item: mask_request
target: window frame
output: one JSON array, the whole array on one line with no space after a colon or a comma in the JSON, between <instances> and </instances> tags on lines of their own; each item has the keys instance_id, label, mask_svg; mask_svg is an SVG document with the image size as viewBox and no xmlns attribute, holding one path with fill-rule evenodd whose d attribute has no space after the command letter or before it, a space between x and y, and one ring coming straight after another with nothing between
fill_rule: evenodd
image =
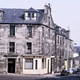
<instances>
[{"instance_id":1,"label":"window frame","mask_svg":"<svg viewBox=\"0 0 80 80\"><path fill-rule=\"evenodd\" d=\"M32 37L32 26L27 26L27 37ZM29 35L28 36L28 34L29 34Z\"/></svg>"},{"instance_id":2,"label":"window frame","mask_svg":"<svg viewBox=\"0 0 80 80\"><path fill-rule=\"evenodd\" d=\"M44 37L44 27L42 27L42 37Z\"/></svg>"},{"instance_id":3,"label":"window frame","mask_svg":"<svg viewBox=\"0 0 80 80\"><path fill-rule=\"evenodd\" d=\"M38 69L38 60L35 60L35 69Z\"/></svg>"},{"instance_id":4,"label":"window frame","mask_svg":"<svg viewBox=\"0 0 80 80\"><path fill-rule=\"evenodd\" d=\"M15 42L9 42L9 51L10 53L14 53L15 51ZM13 43L13 44L12 45L12 43Z\"/></svg>"},{"instance_id":5,"label":"window frame","mask_svg":"<svg viewBox=\"0 0 80 80\"><path fill-rule=\"evenodd\" d=\"M33 69L33 62L33 58L25 58L25 66L24 64L25 69ZM27 63L31 62L32 63L32 68L26 68L26 62L29 62ZM26 59L29 60L30 60L30 61L26 61ZM31 61L31 60L32 60L32 61Z\"/></svg>"},{"instance_id":6,"label":"window frame","mask_svg":"<svg viewBox=\"0 0 80 80\"><path fill-rule=\"evenodd\" d=\"M58 45L59 43L59 34L58 36Z\"/></svg>"},{"instance_id":7,"label":"window frame","mask_svg":"<svg viewBox=\"0 0 80 80\"><path fill-rule=\"evenodd\" d=\"M48 17L48 23L50 27L50 17Z\"/></svg>"},{"instance_id":8,"label":"window frame","mask_svg":"<svg viewBox=\"0 0 80 80\"><path fill-rule=\"evenodd\" d=\"M27 42L27 54L32 54L32 43L31 42ZM29 52L29 50L31 51ZM29 45L30 44L30 46ZM30 47L31 46L31 47Z\"/></svg>"},{"instance_id":9,"label":"window frame","mask_svg":"<svg viewBox=\"0 0 80 80\"><path fill-rule=\"evenodd\" d=\"M48 29L48 35L50 39L50 29Z\"/></svg>"},{"instance_id":10,"label":"window frame","mask_svg":"<svg viewBox=\"0 0 80 80\"><path fill-rule=\"evenodd\" d=\"M44 54L44 43L42 43L42 54Z\"/></svg>"},{"instance_id":11,"label":"window frame","mask_svg":"<svg viewBox=\"0 0 80 80\"><path fill-rule=\"evenodd\" d=\"M10 36L15 36L15 26L10 25Z\"/></svg>"},{"instance_id":12,"label":"window frame","mask_svg":"<svg viewBox=\"0 0 80 80\"><path fill-rule=\"evenodd\" d=\"M36 18L35 14L38 14L36 12L26 12L25 15L27 13L27 16L25 16L25 19L32 20L36 20Z\"/></svg>"},{"instance_id":13,"label":"window frame","mask_svg":"<svg viewBox=\"0 0 80 80\"><path fill-rule=\"evenodd\" d=\"M42 69L45 69L46 67L46 58L42 58Z\"/></svg>"},{"instance_id":14,"label":"window frame","mask_svg":"<svg viewBox=\"0 0 80 80\"><path fill-rule=\"evenodd\" d=\"M32 12L31 18L34 18L34 12Z\"/></svg>"}]
</instances>

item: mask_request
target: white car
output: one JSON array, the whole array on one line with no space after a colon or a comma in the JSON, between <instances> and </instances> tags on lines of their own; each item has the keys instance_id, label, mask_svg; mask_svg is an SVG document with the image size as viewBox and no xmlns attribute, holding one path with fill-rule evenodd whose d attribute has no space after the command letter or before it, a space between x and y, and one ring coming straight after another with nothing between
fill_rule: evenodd
<instances>
[{"instance_id":1,"label":"white car","mask_svg":"<svg viewBox=\"0 0 80 80\"><path fill-rule=\"evenodd\" d=\"M73 74L73 71L70 67L68 70L68 74L70 75Z\"/></svg>"}]
</instances>

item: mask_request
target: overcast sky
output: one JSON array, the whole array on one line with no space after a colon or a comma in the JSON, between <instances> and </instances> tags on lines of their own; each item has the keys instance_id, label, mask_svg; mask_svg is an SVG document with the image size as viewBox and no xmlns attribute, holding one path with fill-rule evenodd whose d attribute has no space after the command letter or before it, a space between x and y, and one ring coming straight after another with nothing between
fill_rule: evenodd
<instances>
[{"instance_id":1,"label":"overcast sky","mask_svg":"<svg viewBox=\"0 0 80 80\"><path fill-rule=\"evenodd\" d=\"M43 9L45 4L46 3L50 3L51 4L52 12L53 20L55 24L56 22L56 24L61 26L63 28L68 29L68 25L70 28L71 33L70 36L73 41L74 39L74 43L77 43L77 46L80 46L80 35L79 37L80 33L80 0L1 0L0 3L0 8L22 8L27 9L31 7L35 8L36 9Z\"/></svg>"}]
</instances>

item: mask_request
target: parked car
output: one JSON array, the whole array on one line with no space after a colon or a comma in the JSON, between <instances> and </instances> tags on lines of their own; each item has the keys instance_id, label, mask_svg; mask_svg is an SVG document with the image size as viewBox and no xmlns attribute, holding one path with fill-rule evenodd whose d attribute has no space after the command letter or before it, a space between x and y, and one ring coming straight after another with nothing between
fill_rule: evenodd
<instances>
[{"instance_id":1,"label":"parked car","mask_svg":"<svg viewBox=\"0 0 80 80\"><path fill-rule=\"evenodd\" d=\"M68 75L68 70L65 70L65 69L61 71L61 75L65 75L64 76Z\"/></svg>"},{"instance_id":2,"label":"parked car","mask_svg":"<svg viewBox=\"0 0 80 80\"><path fill-rule=\"evenodd\" d=\"M80 72L80 67L78 67L77 70L77 72Z\"/></svg>"},{"instance_id":3,"label":"parked car","mask_svg":"<svg viewBox=\"0 0 80 80\"><path fill-rule=\"evenodd\" d=\"M73 68L72 71L73 69L73 74L76 74L77 73L77 69Z\"/></svg>"},{"instance_id":4,"label":"parked car","mask_svg":"<svg viewBox=\"0 0 80 80\"><path fill-rule=\"evenodd\" d=\"M70 67L68 70L68 75L74 74L73 73L73 71Z\"/></svg>"}]
</instances>

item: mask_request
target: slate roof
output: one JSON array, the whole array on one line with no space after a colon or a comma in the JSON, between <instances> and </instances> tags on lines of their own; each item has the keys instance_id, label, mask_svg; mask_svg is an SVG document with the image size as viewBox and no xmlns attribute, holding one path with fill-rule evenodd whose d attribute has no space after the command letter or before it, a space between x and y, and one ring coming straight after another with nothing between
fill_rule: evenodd
<instances>
[{"instance_id":1,"label":"slate roof","mask_svg":"<svg viewBox=\"0 0 80 80\"><path fill-rule=\"evenodd\" d=\"M29 8L28 10L25 9L1 9L2 11L4 11L3 18L2 21L0 21L0 23L25 23L26 24L28 23L30 24L31 23L31 24L40 24L40 22L43 16L44 16L43 9L42 10L40 9L40 11L39 11L39 9L38 10L36 10L32 8ZM37 13L37 20L26 20L24 19L24 13L25 11L34 11L35 12L36 11L36 12L39 12ZM40 13L39 13L40 12Z\"/></svg>"},{"instance_id":2,"label":"slate roof","mask_svg":"<svg viewBox=\"0 0 80 80\"><path fill-rule=\"evenodd\" d=\"M59 25L55 24L54 25L56 30L56 34L59 35L66 37L64 38L71 40L69 41L74 41L68 38L68 32L70 31L63 28L62 29ZM61 33L62 30L64 33ZM60 29L60 30L59 31L59 29Z\"/></svg>"},{"instance_id":3,"label":"slate roof","mask_svg":"<svg viewBox=\"0 0 80 80\"><path fill-rule=\"evenodd\" d=\"M80 57L80 46L75 46L73 49L74 54L75 52L79 54Z\"/></svg>"},{"instance_id":4,"label":"slate roof","mask_svg":"<svg viewBox=\"0 0 80 80\"><path fill-rule=\"evenodd\" d=\"M80 56L76 57L75 56L74 60L79 60L80 62Z\"/></svg>"}]
</instances>

